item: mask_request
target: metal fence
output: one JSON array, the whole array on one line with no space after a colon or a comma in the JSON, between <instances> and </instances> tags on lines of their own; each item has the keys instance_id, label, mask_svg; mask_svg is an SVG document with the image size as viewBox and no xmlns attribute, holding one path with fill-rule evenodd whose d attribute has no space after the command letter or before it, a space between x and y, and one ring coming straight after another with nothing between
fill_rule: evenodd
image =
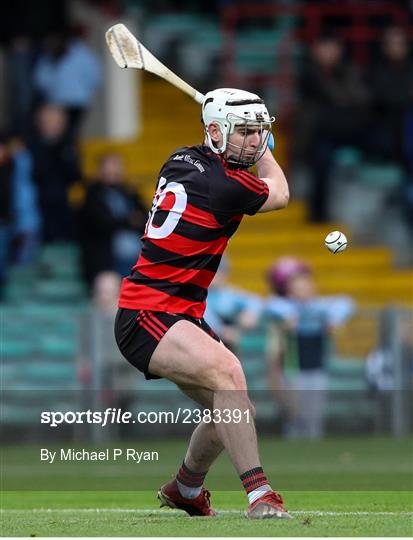
<instances>
[{"instance_id":1,"label":"metal fence","mask_svg":"<svg viewBox=\"0 0 413 540\"><path fill-rule=\"evenodd\" d=\"M53 429L41 422L41 413L45 411L103 411L109 408L136 413L145 412L176 411L180 408L195 409L197 405L181 394L171 382L164 380L146 381L119 353L113 335L113 317L88 309L72 311L51 306L41 309L27 306L17 313L17 308L2 308L2 348L1 383L2 389L2 435L9 440L45 437L50 438L73 437L94 440L140 435L169 436L187 432L191 426L143 422L128 424L117 423L104 429L97 423L64 422ZM294 430L288 431L292 412L298 407L307 414L298 421L308 425L317 414L323 429L311 433L298 429L297 436L321 436L332 433L389 433L399 437L412 433L413 329L413 311L389 308L384 310L360 310L353 319L333 334L321 379L307 373L286 369L281 380L275 384L271 374L272 350L268 321L262 321L256 329L242 335L237 350L247 378L251 398L257 409L257 424L265 432L279 432L292 437Z\"/></svg>"}]
</instances>

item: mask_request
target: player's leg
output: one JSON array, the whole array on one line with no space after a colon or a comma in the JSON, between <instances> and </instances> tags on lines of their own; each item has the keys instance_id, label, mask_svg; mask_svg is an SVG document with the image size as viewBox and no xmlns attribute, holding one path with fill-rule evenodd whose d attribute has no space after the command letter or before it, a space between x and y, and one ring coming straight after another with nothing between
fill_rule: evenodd
<instances>
[{"instance_id":1,"label":"player's leg","mask_svg":"<svg viewBox=\"0 0 413 540\"><path fill-rule=\"evenodd\" d=\"M201 421L197 426L192 434L190 441L184 460L185 465L191 470L198 472L207 472L212 464L222 451L224 447L216 431L214 422L209 422ZM213 411L213 394L211 391L189 386L180 386L181 391L200 405L207 410Z\"/></svg>"},{"instance_id":2,"label":"player's leg","mask_svg":"<svg viewBox=\"0 0 413 540\"><path fill-rule=\"evenodd\" d=\"M196 427L191 437L187 452L175 478L163 486L158 493L158 497L162 505L184 509L191 515L198 515L211 516L215 514L210 505L209 493L203 486L205 477L211 465L224 448L216 433L214 423L201 421ZM199 404L203 410L212 410L213 402L213 394L209 390L185 386L180 386L181 391Z\"/></svg>"},{"instance_id":3,"label":"player's leg","mask_svg":"<svg viewBox=\"0 0 413 540\"><path fill-rule=\"evenodd\" d=\"M225 447L219 437L216 430L215 422L207 421L201 421L194 430L184 459L182 467L178 473L177 480L179 482L181 494L189 497L198 495L200 491L188 489L186 483L192 486L196 485L200 488L207 473L210 467ZM213 392L195 387L180 386L181 391L203 407L206 410L213 411L214 396ZM252 414L255 419L255 409L252 405ZM194 473L192 479L190 472Z\"/></svg>"},{"instance_id":4,"label":"player's leg","mask_svg":"<svg viewBox=\"0 0 413 540\"><path fill-rule=\"evenodd\" d=\"M251 405L247 392L246 380L240 363L233 353L222 344L214 340L193 323L185 320L180 320L168 330L159 343L149 363L149 372L168 379L174 382L179 386L188 386L202 388L213 392L213 409L228 410L231 415L233 411L241 411L242 415L241 421L216 422L215 426L218 436L227 450L235 467L240 475L247 471L260 467L255 426L250 413Z\"/></svg>"},{"instance_id":5,"label":"player's leg","mask_svg":"<svg viewBox=\"0 0 413 540\"><path fill-rule=\"evenodd\" d=\"M282 500L271 489L261 466L258 450L257 440L251 404L248 397L245 377L239 361L222 343L218 343L193 323L185 320L180 320L170 328L160 341L150 361L148 370L151 374L167 378L180 386L200 387L213 393L213 408L221 412L228 411L230 422L215 421L216 433L228 452L247 492L250 503L250 517L289 517L282 506Z\"/></svg>"}]
</instances>

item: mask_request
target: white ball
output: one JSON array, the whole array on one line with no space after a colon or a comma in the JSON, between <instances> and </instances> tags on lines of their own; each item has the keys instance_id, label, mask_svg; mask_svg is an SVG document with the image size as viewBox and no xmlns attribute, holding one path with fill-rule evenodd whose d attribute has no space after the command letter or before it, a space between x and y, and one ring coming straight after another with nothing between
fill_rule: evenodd
<instances>
[{"instance_id":1,"label":"white ball","mask_svg":"<svg viewBox=\"0 0 413 540\"><path fill-rule=\"evenodd\" d=\"M345 250L347 246L347 238L342 232L338 231L333 231L328 234L325 239L325 245L329 251L333 253L337 253L341 252Z\"/></svg>"}]
</instances>

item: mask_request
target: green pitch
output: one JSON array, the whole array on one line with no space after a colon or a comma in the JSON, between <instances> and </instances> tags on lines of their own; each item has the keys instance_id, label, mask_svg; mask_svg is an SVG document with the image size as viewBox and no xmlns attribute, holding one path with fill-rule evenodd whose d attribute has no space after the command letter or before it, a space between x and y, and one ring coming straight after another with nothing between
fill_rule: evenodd
<instances>
[{"instance_id":1,"label":"green pitch","mask_svg":"<svg viewBox=\"0 0 413 540\"><path fill-rule=\"evenodd\" d=\"M178 511L158 510L154 494L138 492L36 492L14 493L5 495L2 517L4 521L2 530L4 536L204 536L394 536L411 536L413 532L411 493L405 492L293 492L284 494L289 508L294 516L294 520L286 521L273 520L259 521L247 521L243 516L245 499L241 492L216 492L213 497L214 504L221 512L217 518L192 518Z\"/></svg>"},{"instance_id":2,"label":"green pitch","mask_svg":"<svg viewBox=\"0 0 413 540\"><path fill-rule=\"evenodd\" d=\"M413 536L412 461L412 439L401 440L378 438L341 438L311 443L279 441L264 439L260 445L264 466L273 486L282 492L287 507L294 517L292 521L248 521L242 516L246 506L246 498L241 489L233 491L232 483L228 485L229 492L222 489L222 478L237 482L236 475L227 459L220 459L211 473L207 486L212 488L212 503L219 513L218 518L191 518L182 512L159 509L154 488L143 491L87 490L89 479L80 484L78 491L57 491L64 476L64 468L55 470L48 482L54 489L39 491L4 491L1 500L2 535L7 536L292 536ZM164 482L173 474L181 456L183 441L155 441L157 448L170 457L161 467L169 472L162 472ZM147 475L148 486L159 478L149 469L139 468L139 475ZM14 471L17 479L24 469L11 465L7 475ZM25 450L14 448L13 456L24 455ZM119 469L119 475L132 473Z\"/></svg>"}]
</instances>

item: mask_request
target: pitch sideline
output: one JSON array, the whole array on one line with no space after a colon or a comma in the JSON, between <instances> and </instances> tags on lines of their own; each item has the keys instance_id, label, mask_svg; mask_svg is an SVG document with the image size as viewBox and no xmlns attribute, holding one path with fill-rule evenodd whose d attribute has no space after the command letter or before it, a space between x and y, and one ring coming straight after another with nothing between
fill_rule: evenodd
<instances>
[{"instance_id":1,"label":"pitch sideline","mask_svg":"<svg viewBox=\"0 0 413 540\"><path fill-rule=\"evenodd\" d=\"M27 509L0 509L0 513L5 513L9 512L14 513L21 512L44 513L55 513L59 512L68 513L132 513L145 515L149 516L154 515L184 515L182 511L177 510L157 509L109 508L49 508ZM327 516L335 517L348 516L398 516L413 517L413 512L405 511L396 512L392 511L371 512L365 511L352 512L346 511L341 512L327 511L303 510L293 510L292 515L309 515L322 517ZM218 515L243 515L244 511L233 509L225 509L221 510L217 510Z\"/></svg>"}]
</instances>

